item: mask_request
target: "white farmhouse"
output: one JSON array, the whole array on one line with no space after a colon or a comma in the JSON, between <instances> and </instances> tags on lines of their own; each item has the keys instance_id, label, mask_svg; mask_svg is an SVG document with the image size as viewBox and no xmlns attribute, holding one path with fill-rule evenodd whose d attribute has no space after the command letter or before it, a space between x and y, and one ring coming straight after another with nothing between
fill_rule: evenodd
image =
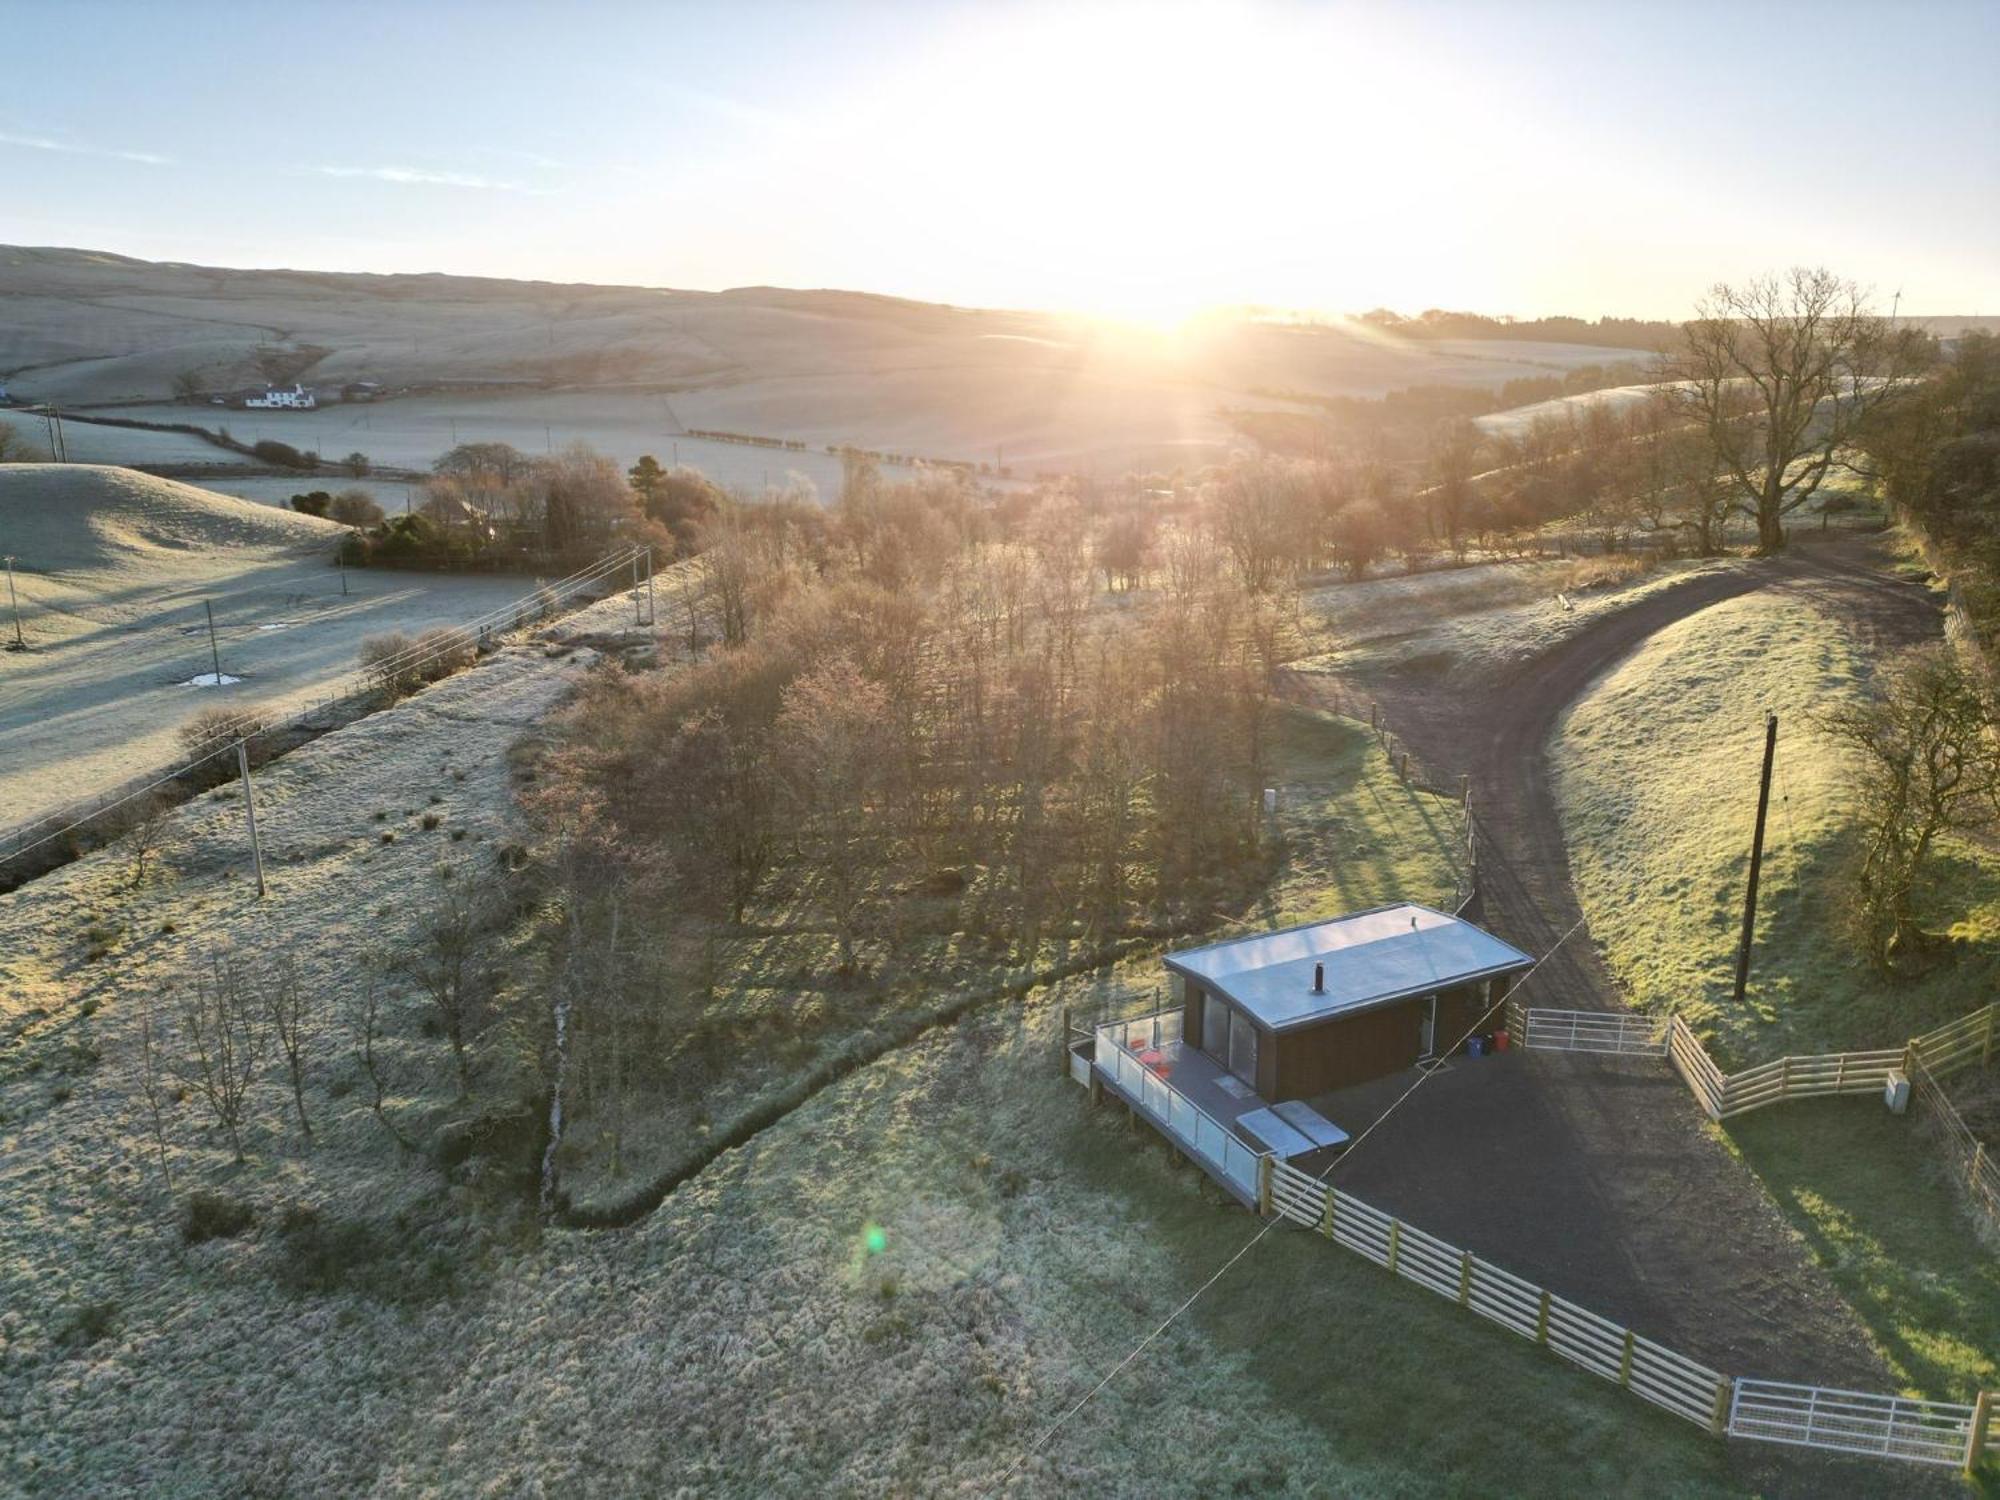
<instances>
[{"instance_id":1,"label":"white farmhouse","mask_svg":"<svg viewBox=\"0 0 2000 1500\"><path fill-rule=\"evenodd\" d=\"M296 384L289 390L270 388L261 396L247 398L244 404L246 408L274 410L311 410L316 408L315 394Z\"/></svg>"}]
</instances>

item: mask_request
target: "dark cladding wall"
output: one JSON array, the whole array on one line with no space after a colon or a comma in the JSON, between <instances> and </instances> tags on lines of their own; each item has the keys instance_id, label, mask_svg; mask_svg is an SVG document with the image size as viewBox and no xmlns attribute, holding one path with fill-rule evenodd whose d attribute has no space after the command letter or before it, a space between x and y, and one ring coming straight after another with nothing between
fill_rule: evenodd
<instances>
[{"instance_id":1,"label":"dark cladding wall","mask_svg":"<svg viewBox=\"0 0 2000 1500\"><path fill-rule=\"evenodd\" d=\"M1411 1068L1422 1053L1422 1022L1429 1010L1428 995L1277 1034L1260 1027L1256 1087L1260 1095L1271 1102L1309 1097ZM1439 992L1434 1046L1442 1052L1474 1027L1489 1032L1500 1024L1498 1016L1486 1017L1486 1011L1504 991L1504 979ZM1187 984L1184 1015L1185 1037L1191 1045L1201 1044L1204 992L1197 983Z\"/></svg>"}]
</instances>

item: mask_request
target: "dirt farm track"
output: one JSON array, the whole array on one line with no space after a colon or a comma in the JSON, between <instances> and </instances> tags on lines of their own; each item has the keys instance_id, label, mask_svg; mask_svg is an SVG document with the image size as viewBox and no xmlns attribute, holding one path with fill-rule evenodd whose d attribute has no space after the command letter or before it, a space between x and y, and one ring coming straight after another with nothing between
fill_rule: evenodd
<instances>
[{"instance_id":1,"label":"dirt farm track","mask_svg":"<svg viewBox=\"0 0 2000 1500\"><path fill-rule=\"evenodd\" d=\"M1751 1172L1718 1142L1677 1077L1650 1061L1517 1053L1490 1063L1454 1064L1425 1108L1401 1111L1383 1126L1376 1147L1333 1180L1453 1242L1467 1245L1671 1346L1732 1373L1873 1390L1895 1388L1860 1324L1780 1218ZM1447 688L1388 673L1349 678L1442 785L1467 778L1480 837L1482 916L1495 930L1534 954L1546 953L1579 920L1546 748L1563 712L1596 678L1659 630L1723 600L1756 590L1800 590L1851 625L1871 647L1895 648L1939 635L1941 611L1925 587L1889 577L1869 536L1805 537L1789 555L1737 571L1699 575L1604 616L1540 657L1480 684ZM1528 1004L1583 1009L1626 1008L1585 929L1574 934L1532 980ZM1479 1088L1459 1087L1474 1068L1488 1070ZM1397 1170L1421 1158L1424 1173Z\"/></svg>"}]
</instances>

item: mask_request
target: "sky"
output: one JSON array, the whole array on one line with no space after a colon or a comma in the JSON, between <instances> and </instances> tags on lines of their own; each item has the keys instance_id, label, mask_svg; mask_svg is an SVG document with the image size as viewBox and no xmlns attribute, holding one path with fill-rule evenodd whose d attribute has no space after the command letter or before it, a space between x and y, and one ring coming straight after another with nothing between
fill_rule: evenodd
<instances>
[{"instance_id":1,"label":"sky","mask_svg":"<svg viewBox=\"0 0 2000 1500\"><path fill-rule=\"evenodd\" d=\"M754 284L852 288L964 305L1041 307L1167 322L1212 305L1683 317L1707 286L1797 264L1826 264L1913 313L2000 313L2000 3L1818 3L1202 4L612 4L409 3L181 4L0 0L0 34L14 63L0 96L0 243L71 246L217 265L470 274L711 289Z\"/></svg>"}]
</instances>

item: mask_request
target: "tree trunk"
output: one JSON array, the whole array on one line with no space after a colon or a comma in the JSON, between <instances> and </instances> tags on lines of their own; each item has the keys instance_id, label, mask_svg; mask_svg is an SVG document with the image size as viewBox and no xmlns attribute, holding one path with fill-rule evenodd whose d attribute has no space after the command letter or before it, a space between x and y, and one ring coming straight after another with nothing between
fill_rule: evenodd
<instances>
[{"instance_id":1,"label":"tree trunk","mask_svg":"<svg viewBox=\"0 0 2000 1500\"><path fill-rule=\"evenodd\" d=\"M1767 474L1758 501L1758 550L1760 554L1771 554L1781 550L1786 543L1782 515L1783 487L1777 474Z\"/></svg>"}]
</instances>

